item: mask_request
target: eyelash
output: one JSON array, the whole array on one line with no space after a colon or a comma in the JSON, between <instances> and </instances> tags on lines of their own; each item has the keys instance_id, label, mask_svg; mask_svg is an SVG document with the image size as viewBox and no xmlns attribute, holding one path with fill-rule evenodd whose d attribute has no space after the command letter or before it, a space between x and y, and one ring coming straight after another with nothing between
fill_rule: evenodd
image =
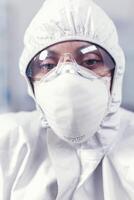
<instances>
[{"instance_id":1,"label":"eyelash","mask_svg":"<svg viewBox=\"0 0 134 200\"><path fill-rule=\"evenodd\" d=\"M99 59L87 59L83 61L82 60L82 65L87 65L92 67L99 64L102 64L102 60L101 59L97 60Z\"/></svg>"},{"instance_id":2,"label":"eyelash","mask_svg":"<svg viewBox=\"0 0 134 200\"><path fill-rule=\"evenodd\" d=\"M49 70L53 69L56 65L57 64L47 63L46 64L42 64L41 63L40 68L44 68L44 67Z\"/></svg>"}]
</instances>

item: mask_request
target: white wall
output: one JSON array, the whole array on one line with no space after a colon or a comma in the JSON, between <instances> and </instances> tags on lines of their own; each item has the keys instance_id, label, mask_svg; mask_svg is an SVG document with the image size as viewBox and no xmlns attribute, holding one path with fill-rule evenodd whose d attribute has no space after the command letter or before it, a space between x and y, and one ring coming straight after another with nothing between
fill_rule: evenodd
<instances>
[{"instance_id":1,"label":"white wall","mask_svg":"<svg viewBox=\"0 0 134 200\"><path fill-rule=\"evenodd\" d=\"M0 19L3 19L0 22L0 112L4 111L6 108L8 104L7 99L7 76L6 78L7 72L7 16L6 3L8 3L4 0L1 0L0 3Z\"/></svg>"},{"instance_id":2,"label":"white wall","mask_svg":"<svg viewBox=\"0 0 134 200\"><path fill-rule=\"evenodd\" d=\"M19 74L18 62L21 52L23 48L23 39L24 31L28 25L34 15L44 1L42 0L9 0L7 9L8 17L8 54L7 58L8 62L8 86L10 89L9 98L10 106L11 110L16 111L23 109L24 110L29 110L33 108L33 102L27 94L26 89L25 81L23 79ZM124 48L127 60L126 67L126 73L124 81L123 94L123 105L129 109L134 110L134 92L133 88L134 86L134 74L133 59L134 55L133 48L134 23L134 14L133 10L134 6L134 0L117 0L119 1L114 0L110 1L106 0L96 0L97 3L107 11L107 12L114 20L118 30L121 44Z\"/></svg>"},{"instance_id":3,"label":"white wall","mask_svg":"<svg viewBox=\"0 0 134 200\"><path fill-rule=\"evenodd\" d=\"M23 109L23 110L32 109L34 104L32 100L28 95L26 89L26 85L24 80L21 76L19 72L19 68L18 64L19 62L19 58L23 48L23 38L24 32L26 28L30 22L32 18L41 5L43 1L39 0L37 1L27 0L29 1L23 0L11 0L8 4L8 37L9 41L8 50L8 65L10 69L11 73L8 74L8 78L10 90L10 100L9 98L11 110L16 111Z\"/></svg>"}]
</instances>

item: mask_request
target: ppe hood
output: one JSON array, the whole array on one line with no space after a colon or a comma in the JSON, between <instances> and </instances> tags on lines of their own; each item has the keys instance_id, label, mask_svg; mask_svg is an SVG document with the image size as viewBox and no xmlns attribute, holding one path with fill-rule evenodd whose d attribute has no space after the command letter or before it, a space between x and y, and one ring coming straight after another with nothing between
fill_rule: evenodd
<instances>
[{"instance_id":1,"label":"ppe hood","mask_svg":"<svg viewBox=\"0 0 134 200\"><path fill-rule=\"evenodd\" d=\"M20 59L20 70L23 76L27 79L25 74L27 66L31 60L38 52L47 47L53 44L64 41L73 40L79 40L91 42L96 44L104 48L113 58L116 64L114 77L111 95L111 102L110 102L108 114L104 120L101 125L100 133L103 143L107 143L107 140L111 140L117 132L119 123L118 110L121 102L122 80L124 72L125 61L123 52L119 44L118 37L115 26L111 20L103 10L92 1L90 0L46 0L41 8L34 18L26 31L24 38L24 49ZM111 130L112 132L109 136L107 133L107 130ZM30 94L33 96L31 88L29 87Z\"/></svg>"}]
</instances>

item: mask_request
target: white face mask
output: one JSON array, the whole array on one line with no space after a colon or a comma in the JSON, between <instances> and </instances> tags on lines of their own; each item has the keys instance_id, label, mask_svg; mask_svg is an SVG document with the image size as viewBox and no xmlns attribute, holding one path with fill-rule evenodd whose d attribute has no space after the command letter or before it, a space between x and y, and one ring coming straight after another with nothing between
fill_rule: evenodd
<instances>
[{"instance_id":1,"label":"white face mask","mask_svg":"<svg viewBox=\"0 0 134 200\"><path fill-rule=\"evenodd\" d=\"M34 83L35 97L37 102L42 109L49 125L56 135L58 135L60 138L69 142L72 144L75 143L81 143L87 140L97 132L103 119L106 114L108 105L109 95L109 90L105 82L100 78L93 77L93 74L91 79L87 79L79 74L66 73L62 73L56 77L52 80L47 82L43 81L37 82ZM109 84L110 86L110 79Z\"/></svg>"}]
</instances>

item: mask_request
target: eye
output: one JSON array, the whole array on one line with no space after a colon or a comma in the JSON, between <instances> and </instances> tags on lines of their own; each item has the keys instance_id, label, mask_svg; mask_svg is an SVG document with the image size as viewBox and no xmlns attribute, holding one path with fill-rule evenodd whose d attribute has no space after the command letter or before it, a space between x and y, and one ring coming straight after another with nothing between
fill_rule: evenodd
<instances>
[{"instance_id":1,"label":"eye","mask_svg":"<svg viewBox=\"0 0 134 200\"><path fill-rule=\"evenodd\" d=\"M38 64L38 66L41 71L49 71L53 69L55 66L56 68L57 62L57 58L53 56L49 56L45 57L45 59L39 60L38 61L39 66Z\"/></svg>"},{"instance_id":2,"label":"eye","mask_svg":"<svg viewBox=\"0 0 134 200\"><path fill-rule=\"evenodd\" d=\"M44 63L40 64L40 66L41 69L50 70L54 68L55 66L56 68L56 64L50 63Z\"/></svg>"},{"instance_id":3,"label":"eye","mask_svg":"<svg viewBox=\"0 0 134 200\"><path fill-rule=\"evenodd\" d=\"M88 60L84 60L82 63L82 66L93 69L97 67L101 64L102 64L102 60L98 59L100 60L96 59L86 59Z\"/></svg>"}]
</instances>

